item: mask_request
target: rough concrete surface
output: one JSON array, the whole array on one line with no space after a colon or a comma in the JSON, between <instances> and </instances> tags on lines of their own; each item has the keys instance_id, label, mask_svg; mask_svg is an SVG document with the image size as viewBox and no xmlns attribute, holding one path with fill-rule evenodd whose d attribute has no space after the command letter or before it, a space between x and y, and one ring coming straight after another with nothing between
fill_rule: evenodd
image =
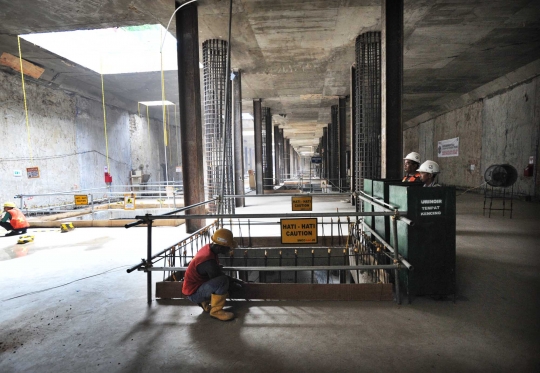
<instances>
[{"instance_id":1,"label":"rough concrete surface","mask_svg":"<svg viewBox=\"0 0 540 373\"><path fill-rule=\"evenodd\" d=\"M242 371L259 372L419 372L536 372L540 369L538 312L540 283L540 261L536 253L540 237L537 229L540 219L538 204L515 201L513 220L494 212L491 219L482 216L482 196L465 194L457 197L457 302L441 301L420 297L400 306L392 302L228 302L238 318L227 323L214 320L186 300L154 300L149 308L146 304L146 275L140 272L125 274L125 268L145 256L145 228L79 228L66 234L51 232L38 233L27 256L7 260L15 239L0 238L2 258L0 262L1 299L0 328L0 372L201 372L205 371L234 372ZM181 227L163 228L154 229L153 238L156 250L185 235ZM264 211L264 207L257 202L250 207ZM153 281L161 277L155 273Z\"/></svg>"}]
</instances>

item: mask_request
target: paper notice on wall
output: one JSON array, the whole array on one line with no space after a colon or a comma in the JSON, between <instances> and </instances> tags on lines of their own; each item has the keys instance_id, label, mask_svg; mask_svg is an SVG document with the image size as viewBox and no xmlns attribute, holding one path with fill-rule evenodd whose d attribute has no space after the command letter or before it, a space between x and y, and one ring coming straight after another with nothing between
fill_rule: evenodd
<instances>
[{"instance_id":1,"label":"paper notice on wall","mask_svg":"<svg viewBox=\"0 0 540 373\"><path fill-rule=\"evenodd\" d=\"M450 157L459 156L459 137L455 138L449 139L438 141L438 156L439 158L446 157Z\"/></svg>"}]
</instances>

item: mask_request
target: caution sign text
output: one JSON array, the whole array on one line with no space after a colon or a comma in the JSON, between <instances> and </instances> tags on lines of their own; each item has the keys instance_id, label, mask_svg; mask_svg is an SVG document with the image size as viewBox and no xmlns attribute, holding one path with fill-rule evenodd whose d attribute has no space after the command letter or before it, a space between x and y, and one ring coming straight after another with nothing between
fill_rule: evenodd
<instances>
[{"instance_id":1,"label":"caution sign text","mask_svg":"<svg viewBox=\"0 0 540 373\"><path fill-rule=\"evenodd\" d=\"M309 218L307 219L281 219L280 223L281 225L281 240L282 244L294 244L301 243L310 244L317 243L317 218Z\"/></svg>"},{"instance_id":2,"label":"caution sign text","mask_svg":"<svg viewBox=\"0 0 540 373\"><path fill-rule=\"evenodd\" d=\"M88 205L88 195L75 195L74 198L75 205Z\"/></svg>"},{"instance_id":3,"label":"caution sign text","mask_svg":"<svg viewBox=\"0 0 540 373\"><path fill-rule=\"evenodd\" d=\"M292 211L312 211L312 196L302 196L300 197L292 197Z\"/></svg>"}]
</instances>

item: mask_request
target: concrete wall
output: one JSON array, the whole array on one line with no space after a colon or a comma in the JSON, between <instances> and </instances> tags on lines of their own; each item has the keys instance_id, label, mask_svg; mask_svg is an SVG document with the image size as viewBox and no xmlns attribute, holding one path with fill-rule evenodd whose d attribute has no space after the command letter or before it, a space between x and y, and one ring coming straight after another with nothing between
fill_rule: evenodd
<instances>
[{"instance_id":1,"label":"concrete wall","mask_svg":"<svg viewBox=\"0 0 540 373\"><path fill-rule=\"evenodd\" d=\"M430 159L439 163L442 171L439 177L439 183L469 188L478 186L484 182L484 172L490 165L508 163L517 169L519 177L514 187L514 192L527 196L540 195L538 166L535 165L537 176L536 191L534 185L534 177L523 177L523 169L527 166L530 155L534 157L536 164L538 156L540 97L540 77L531 80L518 85L504 92L451 111L404 130L404 152L417 151L421 154L422 160ZM459 156L438 158L437 153L437 142L455 137L460 137ZM470 169L474 164L474 170Z\"/></svg>"},{"instance_id":2,"label":"concrete wall","mask_svg":"<svg viewBox=\"0 0 540 373\"><path fill-rule=\"evenodd\" d=\"M36 84L31 78L25 81L29 118L28 132L26 124L20 75L0 71L0 134L2 141L2 150L0 154L0 202L11 200L19 204L13 197L17 194L36 194L71 191L80 189L105 187L104 178L104 168L107 164L103 111L101 102L55 90ZM106 106L109 170L113 177L113 186L129 184L130 171L144 165L145 171L152 174L151 182L163 180L161 165L164 161L163 128L161 121L151 119L149 128L146 119L118 108ZM28 208L42 207L74 201L72 196L26 198L24 202ZM39 167L40 178L27 178L26 169L30 167ZM176 153L176 131L172 130L170 141ZM22 177L14 176L14 171L22 171ZM174 171L176 161L168 168Z\"/></svg>"}]
</instances>

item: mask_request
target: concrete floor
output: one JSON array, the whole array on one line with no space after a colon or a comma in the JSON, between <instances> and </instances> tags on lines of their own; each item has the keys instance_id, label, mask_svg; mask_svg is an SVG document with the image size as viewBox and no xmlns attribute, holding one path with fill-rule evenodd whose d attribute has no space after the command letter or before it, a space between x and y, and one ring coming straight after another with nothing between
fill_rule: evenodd
<instances>
[{"instance_id":1,"label":"concrete floor","mask_svg":"<svg viewBox=\"0 0 540 373\"><path fill-rule=\"evenodd\" d=\"M145 256L146 229L140 228L81 228L62 234L55 231L37 232L26 256L12 259L16 238L0 238L0 372L359 372L481 372L540 372L539 314L540 274L540 211L538 203L515 201L513 220L496 211L491 219L482 216L482 196L467 194L458 197L457 238L457 275L458 295L456 303L419 297L410 305L398 305L392 302L229 302L238 317L227 323L212 319L186 300L154 301L149 308L146 303L146 276L139 272L126 274L125 269ZM181 227L155 227L154 246L160 249L186 235ZM267 211L263 205L254 201L249 210ZM325 207L332 210L344 203L338 201Z\"/></svg>"}]
</instances>

